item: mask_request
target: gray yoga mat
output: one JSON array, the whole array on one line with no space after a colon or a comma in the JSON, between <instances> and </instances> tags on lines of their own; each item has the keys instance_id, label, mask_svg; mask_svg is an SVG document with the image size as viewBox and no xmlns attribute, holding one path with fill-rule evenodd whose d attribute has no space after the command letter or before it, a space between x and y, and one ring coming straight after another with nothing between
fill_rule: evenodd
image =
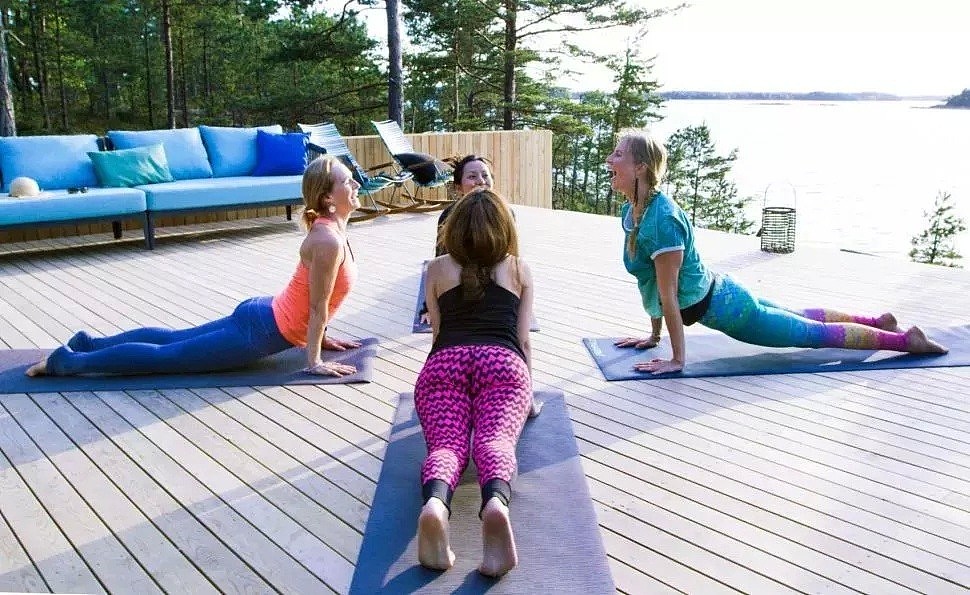
<instances>
[{"instance_id":1,"label":"gray yoga mat","mask_svg":"<svg viewBox=\"0 0 970 595\"><path fill-rule=\"evenodd\" d=\"M422 266L420 279L418 287L418 292L412 324L412 333L432 333L432 329L431 325L421 321L421 311L424 305L426 270L427 260ZM540 330L533 312L530 330L537 333Z\"/></svg>"},{"instance_id":2,"label":"gray yoga mat","mask_svg":"<svg viewBox=\"0 0 970 595\"><path fill-rule=\"evenodd\" d=\"M476 571L482 555L481 532L479 519L480 493L473 463L463 476L453 499L450 526L451 545L456 555L455 567L445 572L431 571L418 565L416 540L417 520L422 504L420 469L427 450L410 394L401 396L350 590L350 594L399 593L512 593L601 594L615 591L567 409L560 391L536 393L545 404L539 417L527 421L517 447L519 474L512 482L513 494L510 508L520 564L499 580L486 578Z\"/></svg>"},{"instance_id":3,"label":"gray yoga mat","mask_svg":"<svg viewBox=\"0 0 970 595\"><path fill-rule=\"evenodd\" d=\"M752 345L735 340L721 333L688 335L687 340L689 358L685 370L674 374L654 375L633 370L634 363L658 357L670 358L669 338L665 337L657 348L642 350L614 347L615 338L587 338L582 341L607 380L655 379L659 378L758 375L931 367L958 367L970 365L970 326L953 327L923 329L927 336L949 348L949 354L905 354L900 352L825 348L814 349L798 348L771 348Z\"/></svg>"},{"instance_id":4,"label":"gray yoga mat","mask_svg":"<svg viewBox=\"0 0 970 595\"><path fill-rule=\"evenodd\" d=\"M344 352L323 351L323 359L357 366L357 374L337 378L304 373L306 358L304 349L293 348L263 359L249 366L236 370L204 373L120 376L50 376L28 377L23 374L26 368L45 357L51 350L0 350L0 393L94 391L223 387L236 386L265 386L358 383L371 381L373 377L373 365L378 343L376 338L361 339L362 347Z\"/></svg>"}]
</instances>

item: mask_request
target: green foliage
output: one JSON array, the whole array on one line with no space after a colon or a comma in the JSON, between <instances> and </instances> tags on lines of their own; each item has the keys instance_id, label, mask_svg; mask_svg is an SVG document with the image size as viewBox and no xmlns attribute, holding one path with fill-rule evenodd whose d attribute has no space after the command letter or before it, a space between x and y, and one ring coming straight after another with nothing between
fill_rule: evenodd
<instances>
[{"instance_id":1,"label":"green foliage","mask_svg":"<svg viewBox=\"0 0 970 595\"><path fill-rule=\"evenodd\" d=\"M953 267L959 267L956 261L963 257L955 250L953 239L956 235L966 230L965 221L953 213L954 206L951 202L951 194L940 191L935 199L932 211L924 211L924 217L928 220L929 226L918 235L912 238L911 243L913 247L909 254L911 260L915 262Z\"/></svg>"},{"instance_id":2,"label":"green foliage","mask_svg":"<svg viewBox=\"0 0 970 595\"><path fill-rule=\"evenodd\" d=\"M668 171L665 180L668 195L681 205L696 226L736 233L749 233L755 222L745 219L745 206L751 202L751 197L738 198L736 185L728 179L733 162L737 160L737 151L733 150L726 156L718 155L707 124L689 126L678 130L670 136L666 145L668 153Z\"/></svg>"},{"instance_id":3,"label":"green foliage","mask_svg":"<svg viewBox=\"0 0 970 595\"><path fill-rule=\"evenodd\" d=\"M172 25L171 34L175 79L174 98L177 125L190 126L202 123L244 125L277 122L287 125L335 119L347 133L369 130L369 120L386 114L386 85L376 50L377 42L367 36L364 24L351 9L333 14L314 8L312 0L170 0ZM111 128L156 128L166 125L166 81L160 0L13 0L11 29L26 45L11 45L11 67L19 130L26 135L47 132L102 132Z\"/></svg>"}]
</instances>

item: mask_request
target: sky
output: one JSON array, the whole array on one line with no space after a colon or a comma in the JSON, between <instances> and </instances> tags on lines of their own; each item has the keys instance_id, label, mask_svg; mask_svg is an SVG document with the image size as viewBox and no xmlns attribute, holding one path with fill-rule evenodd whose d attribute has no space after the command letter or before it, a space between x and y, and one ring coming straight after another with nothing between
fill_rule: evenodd
<instances>
[{"instance_id":1,"label":"sky","mask_svg":"<svg viewBox=\"0 0 970 595\"><path fill-rule=\"evenodd\" d=\"M686 9L648 22L646 37L640 42L643 56L656 56L652 73L665 90L831 92L881 92L902 95L951 96L970 86L970 0L721 0L692 0ZM560 81L565 86L579 90L586 88L612 89L611 76L606 70L571 64L582 76ZM627 36L598 34L585 37L581 42L595 49L622 54ZM368 11L368 25L373 36L383 39L387 36L383 10ZM676 1L654 2L631 0L635 4L653 8L675 5Z\"/></svg>"}]
</instances>

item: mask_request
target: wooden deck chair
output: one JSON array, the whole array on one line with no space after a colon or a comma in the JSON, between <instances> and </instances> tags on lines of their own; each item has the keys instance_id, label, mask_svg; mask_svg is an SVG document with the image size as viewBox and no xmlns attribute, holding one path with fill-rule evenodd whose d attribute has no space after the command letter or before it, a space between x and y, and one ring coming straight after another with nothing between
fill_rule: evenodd
<instances>
[{"instance_id":1,"label":"wooden deck chair","mask_svg":"<svg viewBox=\"0 0 970 595\"><path fill-rule=\"evenodd\" d=\"M350 217L351 222L365 221L383 215L406 210L410 207L394 207L395 198L405 182L412 177L407 171L392 176L382 173L372 176L357 162L341 134L333 123L321 123L319 124L296 124L300 130L309 135L308 146L312 152L319 154L327 154L335 156L346 165L359 185L358 195L367 199L369 204L363 205ZM374 195L388 188L392 189L391 201L387 202L376 201Z\"/></svg>"},{"instance_id":2,"label":"wooden deck chair","mask_svg":"<svg viewBox=\"0 0 970 595\"><path fill-rule=\"evenodd\" d=\"M385 165L396 165L400 172L410 172L413 176L411 180L415 187L415 192L411 196L415 200L436 205L436 208L442 208L453 202L454 198L444 199L428 199L421 196L422 190L439 187L451 181L453 173L452 167L447 163L430 155L415 152L412 143L404 134L398 123L393 120L385 121L371 121L394 161ZM409 192L405 187L404 192Z\"/></svg>"}]
</instances>

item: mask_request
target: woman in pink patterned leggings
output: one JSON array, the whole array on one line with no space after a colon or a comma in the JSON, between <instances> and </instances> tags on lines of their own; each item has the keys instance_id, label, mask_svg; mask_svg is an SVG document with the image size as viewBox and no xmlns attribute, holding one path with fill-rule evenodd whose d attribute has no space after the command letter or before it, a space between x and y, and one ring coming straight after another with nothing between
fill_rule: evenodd
<instances>
[{"instance_id":1,"label":"woman in pink patterned leggings","mask_svg":"<svg viewBox=\"0 0 970 595\"><path fill-rule=\"evenodd\" d=\"M433 347L415 385L415 405L427 441L428 455L422 467L422 487L425 502L418 521L418 556L423 566L444 571L453 565L455 557L449 545L448 524L451 497L471 455L478 468L482 497L483 560L478 571L490 576L501 576L517 565L517 554L509 518L510 486L516 467L515 445L532 406L531 359L528 329L532 315L533 288L530 270L519 256L514 220L504 200L489 190L477 190L458 200L441 233L448 253L428 263L425 294L434 334Z\"/></svg>"}]
</instances>

